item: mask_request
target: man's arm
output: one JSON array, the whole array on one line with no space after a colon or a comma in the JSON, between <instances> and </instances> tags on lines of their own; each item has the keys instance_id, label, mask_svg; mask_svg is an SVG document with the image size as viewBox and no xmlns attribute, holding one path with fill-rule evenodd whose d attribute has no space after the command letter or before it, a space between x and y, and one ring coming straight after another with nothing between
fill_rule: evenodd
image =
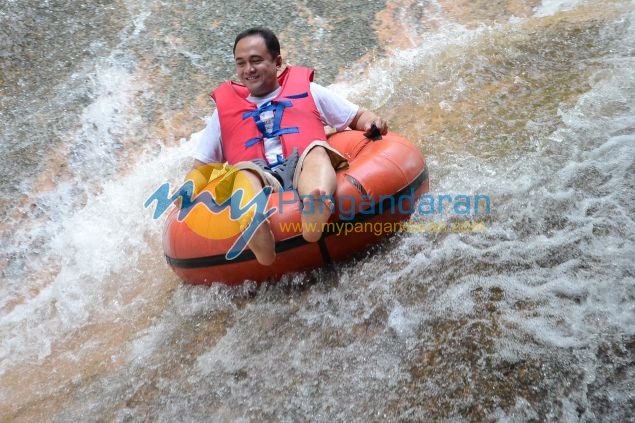
<instances>
[{"instance_id":1,"label":"man's arm","mask_svg":"<svg viewBox=\"0 0 635 423\"><path fill-rule=\"evenodd\" d=\"M388 126L386 121L376 114L360 107L339 95L335 92L320 85L312 82L311 85L311 92L324 123L334 128L339 131L348 128L365 131L369 131L373 123L377 126L381 134L385 134L388 130Z\"/></svg>"},{"instance_id":2,"label":"man's arm","mask_svg":"<svg viewBox=\"0 0 635 423\"><path fill-rule=\"evenodd\" d=\"M193 165L191 171L192 169L192 171L201 167L207 164L197 159L194 159Z\"/></svg>"},{"instance_id":3,"label":"man's arm","mask_svg":"<svg viewBox=\"0 0 635 423\"><path fill-rule=\"evenodd\" d=\"M353 119L350 125L351 129L366 131L370 130L373 123L377 127L382 135L386 134L388 130L388 125L386 121L382 118L374 113L360 107L357 113Z\"/></svg>"},{"instance_id":4,"label":"man's arm","mask_svg":"<svg viewBox=\"0 0 635 423\"><path fill-rule=\"evenodd\" d=\"M220 124L218 116L218 111L214 110L212 117L206 120L206 126L200 135L200 138L194 154L194 158L192 170L196 169L209 163L220 163L224 162L223 153L221 143L221 137Z\"/></svg>"}]
</instances>

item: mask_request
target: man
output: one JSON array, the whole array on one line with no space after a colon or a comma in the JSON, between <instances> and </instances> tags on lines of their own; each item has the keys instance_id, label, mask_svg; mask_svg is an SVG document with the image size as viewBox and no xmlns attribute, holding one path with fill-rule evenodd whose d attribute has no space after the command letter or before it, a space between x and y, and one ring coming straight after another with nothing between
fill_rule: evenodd
<instances>
[{"instance_id":1,"label":"man","mask_svg":"<svg viewBox=\"0 0 635 423\"><path fill-rule=\"evenodd\" d=\"M367 131L374 124L384 135L388 130L386 122L375 114L357 106L312 81L313 70L289 65L279 76L282 65L279 41L273 32L265 28L251 28L236 36L233 51L237 76L243 85L229 82L220 85L212 94L217 106L203 134L194 157L194 170L209 163L228 163L243 171L257 193L265 186L271 186L274 190L296 188L304 208L308 208L311 213L302 213L303 237L307 242L317 242L321 236L321 227L331 216L331 204L317 204L324 198L333 194L336 188L335 167L346 160L325 141L324 124L339 130L349 128ZM269 222L265 221L254 234L248 245L261 265L271 265L275 260L275 241ZM310 227L320 228L311 232Z\"/></svg>"}]
</instances>

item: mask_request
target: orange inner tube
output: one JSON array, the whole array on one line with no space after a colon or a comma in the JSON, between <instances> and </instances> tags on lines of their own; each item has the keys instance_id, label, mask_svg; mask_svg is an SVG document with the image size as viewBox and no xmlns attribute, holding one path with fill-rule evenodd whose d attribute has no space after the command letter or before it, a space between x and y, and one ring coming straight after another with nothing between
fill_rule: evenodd
<instances>
[{"instance_id":1,"label":"orange inner tube","mask_svg":"<svg viewBox=\"0 0 635 423\"><path fill-rule=\"evenodd\" d=\"M337 172L337 187L334 197L335 208L319 242L310 244L302 238L300 204L297 192L287 191L270 194L266 210L274 207L279 211L268 217L276 240L277 259L272 266L261 266L248 248L230 261L226 255L240 234L224 239L211 239L192 230L189 224L178 220L179 208L175 206L166 219L163 236L163 246L167 263L180 278L188 283L208 285L217 282L233 285L247 280L262 281L278 278L285 273L310 269L348 258L359 251L389 235L390 231L384 230L377 231L378 225L387 225L407 220L414 211L416 200L428 191L428 175L424 156L414 144L397 134L389 133L378 141L372 141L359 131L343 131L329 137L329 143L347 158L350 166ZM219 220L214 216L215 228ZM206 219L202 213L200 219Z\"/></svg>"}]
</instances>

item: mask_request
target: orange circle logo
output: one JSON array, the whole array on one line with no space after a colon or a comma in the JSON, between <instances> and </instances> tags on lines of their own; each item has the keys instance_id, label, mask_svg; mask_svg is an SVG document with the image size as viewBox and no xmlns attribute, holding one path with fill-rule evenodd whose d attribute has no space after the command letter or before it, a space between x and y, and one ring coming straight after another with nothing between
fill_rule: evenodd
<instances>
[{"instance_id":1,"label":"orange circle logo","mask_svg":"<svg viewBox=\"0 0 635 423\"><path fill-rule=\"evenodd\" d=\"M186 179L194 182L194 189L192 197L192 206L184 220L188 227L200 236L210 239L217 240L229 239L241 233L250 223L253 218L256 205L252 204L247 210L248 205L255 196L255 190L245 173L228 164L207 164L192 171Z\"/></svg>"}]
</instances>

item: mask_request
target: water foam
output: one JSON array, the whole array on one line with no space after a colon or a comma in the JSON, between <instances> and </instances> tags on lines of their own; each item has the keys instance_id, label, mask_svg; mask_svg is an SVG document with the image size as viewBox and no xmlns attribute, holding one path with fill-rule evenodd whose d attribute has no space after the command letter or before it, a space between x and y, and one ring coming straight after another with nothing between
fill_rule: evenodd
<instances>
[{"instance_id":1,"label":"water foam","mask_svg":"<svg viewBox=\"0 0 635 423\"><path fill-rule=\"evenodd\" d=\"M534 9L534 17L543 17L555 15L556 13L569 11L575 8L581 4L583 4L588 0L543 0L541 4Z\"/></svg>"},{"instance_id":2,"label":"water foam","mask_svg":"<svg viewBox=\"0 0 635 423\"><path fill-rule=\"evenodd\" d=\"M68 155L70 176L61 181L50 191L30 193L30 202L38 207L28 211L31 223L14 230L15 243L2 247L9 256L22 257L23 269L10 269L8 283L2 286L2 309L7 311L0 319L3 342L0 348L0 374L24 361L42 360L51 354L52 344L84 326L136 308L124 299L140 290L138 279L149 280L142 273L158 269L143 266L160 266L158 270L167 268L154 251L157 245L156 234L161 233L161 220L150 220L142 202L167 178L178 184L182 178L198 135L194 134L188 141L167 149L159 140L149 143L138 157L127 157L127 140L138 136L141 123L140 112L135 107L135 97L142 92L148 95L149 89L136 69L136 59L121 48L133 38L141 36L148 13L142 11L134 19L133 23L123 31L121 43L90 69L73 74L66 83L72 85L86 79L92 99L80 116L81 128L67 135L70 151ZM122 157L135 163L131 171L123 174ZM148 256L158 258L147 261Z\"/></svg>"},{"instance_id":3,"label":"water foam","mask_svg":"<svg viewBox=\"0 0 635 423\"><path fill-rule=\"evenodd\" d=\"M421 398L434 409L435 401L469 388L494 372L488 359L514 363L527 358L548 362L571 350L589 348L575 354L585 372L584 385L595 376L593 346L601 336L633 336L633 278L628 276L633 248L631 197L624 181L628 181L632 155L632 62L622 61L624 67L597 74L591 82L593 88L571 108L561 107L562 125L533 157L524 157L521 163L470 158L449 162L438 156L429 159L436 191L462 193L478 174L477 186L492 195L495 211L486 235L403 236L374 251L372 256L339 267L335 277L298 291L287 286L263 287L239 307L224 297L226 290L180 287L157 319L132 342L124 344L134 377L123 371L86 381L78 414L113 405L122 420L150 410L159 421L199 416L238 420L256 416L279 420L293 416L320 416L327 420L383 418L381 412L400 410L404 419L431 420ZM174 148L157 147L156 158L150 151L129 174L106 182L99 193L89 193L82 209L68 213L51 245L69 253L55 282L0 322L2 333L8 335L7 350L0 349L1 370L29 359L42 359L48 356L56 339L83 325L143 312L144 297L130 308L118 300L140 280L139 272L153 272L158 260L140 269L135 266L144 255L157 255L142 244L160 232L160 221L150 221L150 210L142 210L142 201L160 184L155 175L177 182L184 175L195 138ZM541 418L540 401L518 394L510 408L493 411L492 418L511 421ZM370 88L392 78L387 72L370 70L372 84L352 85L349 98L360 86L373 104L383 104L382 95L404 94L397 78L375 99ZM415 48L391 64L405 75L428 59L434 63L434 48L419 61ZM230 315L217 338L197 334L208 320L223 312ZM479 399L458 397L456 409L441 411L455 417ZM557 404L573 419L579 404L567 397ZM455 385L444 385L435 375L467 375ZM137 393L159 392L136 407ZM558 389L563 385L548 373L539 375ZM104 246L86 234L97 227ZM482 361L471 363L460 359L471 352ZM600 189L588 194L605 176L611 176ZM112 272L132 273L129 277L108 278ZM431 373L415 373L422 361ZM586 396L587 385L573 393ZM486 350L493 335L494 353ZM493 333L478 333L479 324ZM602 104L614 104L609 114ZM466 351L475 345L484 351ZM454 217L447 211L440 219ZM598 227L605 236L595 236Z\"/></svg>"}]
</instances>

